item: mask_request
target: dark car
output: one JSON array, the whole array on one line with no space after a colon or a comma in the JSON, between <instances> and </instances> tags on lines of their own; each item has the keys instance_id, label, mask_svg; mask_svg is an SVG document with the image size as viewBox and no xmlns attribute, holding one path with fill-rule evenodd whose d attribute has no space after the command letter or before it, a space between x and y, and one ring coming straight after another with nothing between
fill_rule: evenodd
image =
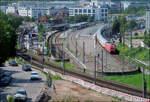
<instances>
[{"instance_id":1,"label":"dark car","mask_svg":"<svg viewBox=\"0 0 150 102\"><path fill-rule=\"evenodd\" d=\"M31 71L31 66L29 65L23 65L22 68L22 70L27 71Z\"/></svg>"},{"instance_id":2,"label":"dark car","mask_svg":"<svg viewBox=\"0 0 150 102\"><path fill-rule=\"evenodd\" d=\"M10 81L11 81L11 77L4 77L0 79L0 86L5 86L9 85Z\"/></svg>"},{"instance_id":3,"label":"dark car","mask_svg":"<svg viewBox=\"0 0 150 102\"><path fill-rule=\"evenodd\" d=\"M17 90L15 96L14 94L15 100L15 102L25 102L27 99L27 94L25 90L23 89L21 90Z\"/></svg>"},{"instance_id":4,"label":"dark car","mask_svg":"<svg viewBox=\"0 0 150 102\"><path fill-rule=\"evenodd\" d=\"M1 63L3 64L0 64L0 67L5 67L5 63Z\"/></svg>"},{"instance_id":5,"label":"dark car","mask_svg":"<svg viewBox=\"0 0 150 102\"><path fill-rule=\"evenodd\" d=\"M5 77L11 77L11 74L13 73L9 72L4 72L3 75Z\"/></svg>"},{"instance_id":6,"label":"dark car","mask_svg":"<svg viewBox=\"0 0 150 102\"><path fill-rule=\"evenodd\" d=\"M15 61L10 61L9 64L11 66L18 66L18 63Z\"/></svg>"}]
</instances>

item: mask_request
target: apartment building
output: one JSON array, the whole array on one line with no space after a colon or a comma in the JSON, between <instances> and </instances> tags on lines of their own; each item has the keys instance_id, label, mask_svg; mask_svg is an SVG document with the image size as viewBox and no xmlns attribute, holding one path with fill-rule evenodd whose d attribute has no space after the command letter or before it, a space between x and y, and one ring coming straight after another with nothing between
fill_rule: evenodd
<instances>
[{"instance_id":1,"label":"apartment building","mask_svg":"<svg viewBox=\"0 0 150 102\"><path fill-rule=\"evenodd\" d=\"M99 7L82 7L76 8L78 7L74 8L69 8L69 16L82 15L94 16L95 18L95 20L104 21L106 21L108 18L108 8L106 6L103 6Z\"/></svg>"}]
</instances>

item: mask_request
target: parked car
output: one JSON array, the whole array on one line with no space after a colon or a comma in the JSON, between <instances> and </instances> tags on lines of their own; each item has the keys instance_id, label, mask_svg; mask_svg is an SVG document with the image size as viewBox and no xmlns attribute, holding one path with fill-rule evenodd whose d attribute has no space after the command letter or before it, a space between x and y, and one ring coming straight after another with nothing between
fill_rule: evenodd
<instances>
[{"instance_id":1,"label":"parked car","mask_svg":"<svg viewBox=\"0 0 150 102\"><path fill-rule=\"evenodd\" d=\"M32 80L36 80L40 79L38 73L36 72L32 72L30 78Z\"/></svg>"},{"instance_id":2,"label":"parked car","mask_svg":"<svg viewBox=\"0 0 150 102\"><path fill-rule=\"evenodd\" d=\"M25 102L27 99L27 95L26 90L22 90L24 89L20 90L17 90L15 96L14 94L15 100L15 102L23 102L21 101Z\"/></svg>"},{"instance_id":3,"label":"parked car","mask_svg":"<svg viewBox=\"0 0 150 102\"><path fill-rule=\"evenodd\" d=\"M27 71L31 71L31 66L29 65L23 65L22 68L22 70Z\"/></svg>"},{"instance_id":4,"label":"parked car","mask_svg":"<svg viewBox=\"0 0 150 102\"><path fill-rule=\"evenodd\" d=\"M0 86L5 86L9 85L10 81L11 81L11 77L2 77L0 80Z\"/></svg>"},{"instance_id":5,"label":"parked car","mask_svg":"<svg viewBox=\"0 0 150 102\"><path fill-rule=\"evenodd\" d=\"M18 63L15 61L10 61L9 64L11 66L18 66Z\"/></svg>"},{"instance_id":6,"label":"parked car","mask_svg":"<svg viewBox=\"0 0 150 102\"><path fill-rule=\"evenodd\" d=\"M2 63L0 66L1 67L5 67L5 63Z\"/></svg>"},{"instance_id":7,"label":"parked car","mask_svg":"<svg viewBox=\"0 0 150 102\"><path fill-rule=\"evenodd\" d=\"M11 74L13 73L9 72L4 72L3 75L5 77L11 77Z\"/></svg>"}]
</instances>

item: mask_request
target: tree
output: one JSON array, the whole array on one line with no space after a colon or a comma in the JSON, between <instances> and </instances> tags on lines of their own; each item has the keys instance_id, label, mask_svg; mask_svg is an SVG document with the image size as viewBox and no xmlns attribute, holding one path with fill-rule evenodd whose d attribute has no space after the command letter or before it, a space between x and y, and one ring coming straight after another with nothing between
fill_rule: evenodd
<instances>
[{"instance_id":1,"label":"tree","mask_svg":"<svg viewBox=\"0 0 150 102\"><path fill-rule=\"evenodd\" d=\"M40 24L38 26L38 32L42 33L43 31L43 26L44 25Z\"/></svg>"},{"instance_id":2,"label":"tree","mask_svg":"<svg viewBox=\"0 0 150 102\"><path fill-rule=\"evenodd\" d=\"M144 43L148 46L150 47L150 29L147 33L145 30L144 35Z\"/></svg>"},{"instance_id":3,"label":"tree","mask_svg":"<svg viewBox=\"0 0 150 102\"><path fill-rule=\"evenodd\" d=\"M136 28L137 24L135 20L131 20L129 23L128 27L130 27L128 28L132 30Z\"/></svg>"},{"instance_id":4,"label":"tree","mask_svg":"<svg viewBox=\"0 0 150 102\"><path fill-rule=\"evenodd\" d=\"M112 34L118 34L120 31L120 23L119 19L115 18L115 19L113 23L112 30Z\"/></svg>"},{"instance_id":5,"label":"tree","mask_svg":"<svg viewBox=\"0 0 150 102\"><path fill-rule=\"evenodd\" d=\"M12 16L4 14L5 13L0 12L0 31L1 29L0 34L0 50L1 48L0 53L0 64L1 64L10 57L14 57L16 54L16 49L15 47L17 43L17 37L16 30L22 22L21 22L22 20L17 17Z\"/></svg>"},{"instance_id":6,"label":"tree","mask_svg":"<svg viewBox=\"0 0 150 102\"><path fill-rule=\"evenodd\" d=\"M33 20L29 17L27 16L26 16L23 18L25 22L29 22Z\"/></svg>"}]
</instances>

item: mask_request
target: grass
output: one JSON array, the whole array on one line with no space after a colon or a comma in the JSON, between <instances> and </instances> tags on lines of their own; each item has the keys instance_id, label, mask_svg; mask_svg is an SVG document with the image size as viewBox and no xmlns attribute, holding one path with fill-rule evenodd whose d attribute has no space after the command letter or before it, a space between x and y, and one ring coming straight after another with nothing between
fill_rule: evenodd
<instances>
[{"instance_id":1,"label":"grass","mask_svg":"<svg viewBox=\"0 0 150 102\"><path fill-rule=\"evenodd\" d=\"M55 80L61 80L62 79L61 76L57 75L51 75L51 78Z\"/></svg>"},{"instance_id":2,"label":"grass","mask_svg":"<svg viewBox=\"0 0 150 102\"><path fill-rule=\"evenodd\" d=\"M118 82L124 83L132 86L136 86L142 88L143 87L142 82L142 73L138 73L140 74L131 75L121 76L104 76L104 78L112 80ZM147 89L150 90L150 76L149 75L145 75L146 80L147 84Z\"/></svg>"},{"instance_id":3,"label":"grass","mask_svg":"<svg viewBox=\"0 0 150 102\"><path fill-rule=\"evenodd\" d=\"M65 62L65 67L66 69L70 69L73 70L74 68L74 66L69 62ZM62 66L62 62L55 62L57 65Z\"/></svg>"},{"instance_id":4,"label":"grass","mask_svg":"<svg viewBox=\"0 0 150 102\"><path fill-rule=\"evenodd\" d=\"M119 44L117 45L117 49L120 53L119 52L119 56L123 57L121 56L127 56L131 57L127 59L126 57L126 61L130 61L132 59L130 58L137 59L143 61L149 61L149 50L145 48L142 47L138 48L130 48L126 45L125 44L123 48L123 44ZM136 62L132 60L132 64L136 65L135 66L144 68L149 69L149 66L147 66L139 62Z\"/></svg>"},{"instance_id":5,"label":"grass","mask_svg":"<svg viewBox=\"0 0 150 102\"><path fill-rule=\"evenodd\" d=\"M10 58L9 57L8 62L13 61L15 61L20 64L25 64L25 62L21 57L18 57L14 58Z\"/></svg>"},{"instance_id":6,"label":"grass","mask_svg":"<svg viewBox=\"0 0 150 102\"><path fill-rule=\"evenodd\" d=\"M49 77L51 79L57 80L61 80L62 79L61 76L57 75L53 75L49 73L50 76ZM48 74L46 72L42 71L46 76L47 79L48 77Z\"/></svg>"},{"instance_id":7,"label":"grass","mask_svg":"<svg viewBox=\"0 0 150 102\"><path fill-rule=\"evenodd\" d=\"M142 47L138 48L131 48L133 49L130 48L126 45L125 44L124 48L122 44L118 44L117 46L117 50L119 50L120 54L119 53L120 57L123 53L125 56L131 56L129 57L135 58L142 61L148 61L149 60L148 56L149 50L145 48Z\"/></svg>"}]
</instances>

